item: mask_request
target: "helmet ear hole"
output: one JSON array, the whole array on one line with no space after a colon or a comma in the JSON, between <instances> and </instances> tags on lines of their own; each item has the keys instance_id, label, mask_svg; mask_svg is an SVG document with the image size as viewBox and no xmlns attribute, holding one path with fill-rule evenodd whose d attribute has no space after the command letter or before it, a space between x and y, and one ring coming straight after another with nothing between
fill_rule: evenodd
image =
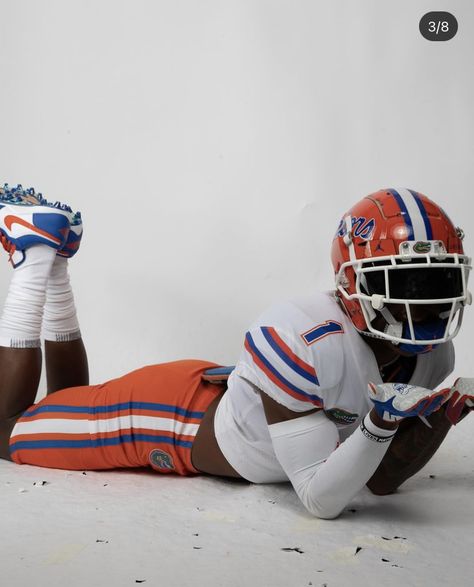
<instances>
[{"instance_id":1,"label":"helmet ear hole","mask_svg":"<svg viewBox=\"0 0 474 587\"><path fill-rule=\"evenodd\" d=\"M462 241L464 239L465 235L464 230L462 228L458 227L456 227L456 234L458 238Z\"/></svg>"}]
</instances>

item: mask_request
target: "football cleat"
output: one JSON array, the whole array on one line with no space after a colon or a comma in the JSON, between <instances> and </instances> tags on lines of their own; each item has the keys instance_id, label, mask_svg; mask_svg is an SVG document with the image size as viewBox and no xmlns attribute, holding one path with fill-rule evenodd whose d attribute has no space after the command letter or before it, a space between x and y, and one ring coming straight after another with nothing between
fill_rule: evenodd
<instances>
[{"instance_id":1,"label":"football cleat","mask_svg":"<svg viewBox=\"0 0 474 587\"><path fill-rule=\"evenodd\" d=\"M15 268L22 264L26 257L26 252L30 247L41 244L47 245L59 251L66 245L70 231L70 221L73 215L71 208L58 202L51 204L39 193L35 193L34 188L23 189L21 185L11 188L6 184L0 190L0 242L9 254L9 260Z\"/></svg>"},{"instance_id":2,"label":"football cleat","mask_svg":"<svg viewBox=\"0 0 474 587\"><path fill-rule=\"evenodd\" d=\"M81 212L71 213L70 220L70 230L64 246L57 250L57 255L68 258L70 258L76 254L79 248L83 232L83 226Z\"/></svg>"}]
</instances>

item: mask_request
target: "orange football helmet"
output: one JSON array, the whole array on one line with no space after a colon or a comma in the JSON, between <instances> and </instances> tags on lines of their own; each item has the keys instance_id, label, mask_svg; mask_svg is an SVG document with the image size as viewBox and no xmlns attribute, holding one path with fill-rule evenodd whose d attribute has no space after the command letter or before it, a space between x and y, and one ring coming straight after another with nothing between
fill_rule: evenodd
<instances>
[{"instance_id":1,"label":"orange football helmet","mask_svg":"<svg viewBox=\"0 0 474 587\"><path fill-rule=\"evenodd\" d=\"M358 331L369 336L390 340L395 344L424 345L428 351L432 345L444 342L454 337L460 329L465 305L472 303L467 284L472 261L464 254L462 243L464 232L455 227L442 209L427 197L411 189L383 189L367 196L350 209L342 218L333 241L331 257L336 277L336 292L344 309ZM412 306L421 304L437 308L436 321L424 328L412 319ZM391 304L402 305L407 321L401 322L395 319L391 311ZM384 320L376 320L377 328L373 323L376 317L382 315Z\"/></svg>"}]
</instances>

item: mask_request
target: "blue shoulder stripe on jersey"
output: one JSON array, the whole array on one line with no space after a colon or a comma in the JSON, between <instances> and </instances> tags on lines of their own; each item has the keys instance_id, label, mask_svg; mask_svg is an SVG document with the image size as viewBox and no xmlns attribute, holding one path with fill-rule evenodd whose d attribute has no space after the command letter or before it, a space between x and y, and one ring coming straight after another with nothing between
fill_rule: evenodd
<instances>
[{"instance_id":1,"label":"blue shoulder stripe on jersey","mask_svg":"<svg viewBox=\"0 0 474 587\"><path fill-rule=\"evenodd\" d=\"M65 439L53 440L55 439L41 440L21 441L15 442L10 445L10 454L19 450L72 448L74 449L95 448L131 443L138 441L144 442L161 443L176 445L186 448L192 448L193 441L185 441L170 437L165 436L141 434L128 434L114 437L78 440L69 440Z\"/></svg>"},{"instance_id":2,"label":"blue shoulder stripe on jersey","mask_svg":"<svg viewBox=\"0 0 474 587\"><path fill-rule=\"evenodd\" d=\"M180 415L189 418L203 419L205 412L189 411L179 407L165 404L146 402L125 402L106 406L80 406L58 405L40 405L23 414L22 418L32 417L41 413L73 413L94 415L99 414L107 414L115 412L135 410L143 410L167 412Z\"/></svg>"},{"instance_id":3,"label":"blue shoulder stripe on jersey","mask_svg":"<svg viewBox=\"0 0 474 587\"><path fill-rule=\"evenodd\" d=\"M319 382L316 376L311 374L306 371L299 365L290 357L286 353L283 349L279 347L277 343L272 337L267 327L261 327L261 330L265 338L272 348L281 359L292 369L299 375L307 380L312 383L319 386Z\"/></svg>"},{"instance_id":4,"label":"blue shoulder stripe on jersey","mask_svg":"<svg viewBox=\"0 0 474 587\"><path fill-rule=\"evenodd\" d=\"M250 332L247 332L246 339L253 355L255 355L263 364L264 368L264 373L268 376L269 373L273 375L283 385L296 394L301 396L301 401L308 400L314 403L316 402L322 405L323 403L322 399L315 394L308 393L294 385L281 374L265 357L256 346Z\"/></svg>"},{"instance_id":5,"label":"blue shoulder stripe on jersey","mask_svg":"<svg viewBox=\"0 0 474 587\"><path fill-rule=\"evenodd\" d=\"M431 224L425 208L423 203L417 192L409 189L408 191L412 194L419 209L426 229L427 240L432 240L433 236Z\"/></svg>"},{"instance_id":6,"label":"blue shoulder stripe on jersey","mask_svg":"<svg viewBox=\"0 0 474 587\"><path fill-rule=\"evenodd\" d=\"M393 189L390 189L389 192L393 195L399 206L401 210L403 218L408 229L408 240L414 240L414 231L411 218L409 214L408 210L403 200L403 199L397 191Z\"/></svg>"}]
</instances>

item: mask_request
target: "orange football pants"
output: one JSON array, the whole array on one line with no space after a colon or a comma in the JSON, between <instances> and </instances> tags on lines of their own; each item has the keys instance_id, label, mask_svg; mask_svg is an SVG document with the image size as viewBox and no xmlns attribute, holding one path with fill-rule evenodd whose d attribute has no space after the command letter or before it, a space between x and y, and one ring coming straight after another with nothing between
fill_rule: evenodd
<instances>
[{"instance_id":1,"label":"orange football pants","mask_svg":"<svg viewBox=\"0 0 474 587\"><path fill-rule=\"evenodd\" d=\"M93 470L150 466L159 472L186 475L198 473L191 461L192 445L202 419L210 403L226 387L202 381L203 370L217 366L213 363L195 360L186 360L145 367L100 385L75 387L55 392L29 408L17 421L10 439L10 451L13 462L53 468L76 470Z\"/></svg>"}]
</instances>

